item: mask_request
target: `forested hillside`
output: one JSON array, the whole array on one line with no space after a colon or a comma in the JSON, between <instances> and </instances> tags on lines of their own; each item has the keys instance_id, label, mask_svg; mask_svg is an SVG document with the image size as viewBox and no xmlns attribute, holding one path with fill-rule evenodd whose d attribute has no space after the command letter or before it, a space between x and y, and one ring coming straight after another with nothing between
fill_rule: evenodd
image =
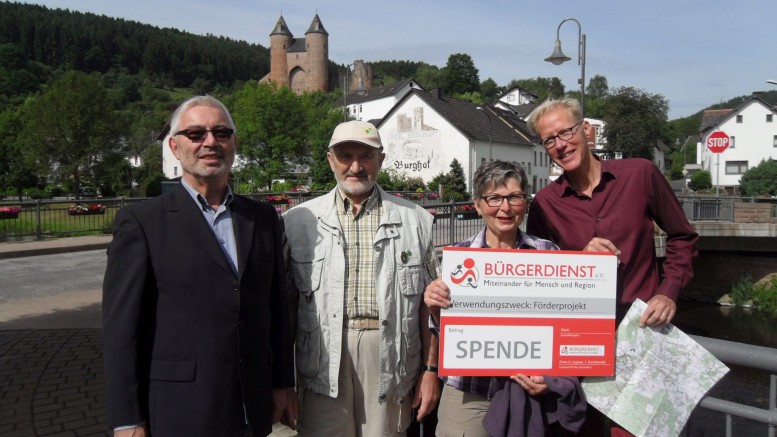
<instances>
[{"instance_id":1,"label":"forested hillside","mask_svg":"<svg viewBox=\"0 0 777 437\"><path fill-rule=\"evenodd\" d=\"M29 60L56 69L106 73L112 69L135 75L142 71L151 79L167 86L190 87L195 79L205 80L217 85L231 86L234 82L260 78L269 72L269 50L263 46L216 36L199 36L173 29L162 29L141 23L91 14L18 3L0 2L0 44L15 44Z\"/></svg>"}]
</instances>

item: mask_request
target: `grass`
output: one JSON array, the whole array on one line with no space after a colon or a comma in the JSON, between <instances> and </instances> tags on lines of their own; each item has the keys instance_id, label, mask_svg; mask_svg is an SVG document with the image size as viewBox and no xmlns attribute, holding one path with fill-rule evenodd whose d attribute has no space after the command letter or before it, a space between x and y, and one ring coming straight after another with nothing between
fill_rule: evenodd
<instances>
[{"instance_id":1,"label":"grass","mask_svg":"<svg viewBox=\"0 0 777 437\"><path fill-rule=\"evenodd\" d=\"M777 314L777 274L768 281L762 284L756 285L754 292L753 300L755 308L767 312L774 314Z\"/></svg>"},{"instance_id":2,"label":"grass","mask_svg":"<svg viewBox=\"0 0 777 437\"><path fill-rule=\"evenodd\" d=\"M735 304L738 306L742 306L747 302L753 300L754 290L754 283L749 275L745 276L741 276L732 286L730 292L730 296Z\"/></svg>"},{"instance_id":3,"label":"grass","mask_svg":"<svg viewBox=\"0 0 777 437\"><path fill-rule=\"evenodd\" d=\"M753 307L757 310L777 314L777 275L773 275L768 281L760 281L755 284L749 276L742 276L731 288L730 295L733 301L737 306L741 306L752 300Z\"/></svg>"},{"instance_id":4,"label":"grass","mask_svg":"<svg viewBox=\"0 0 777 437\"><path fill-rule=\"evenodd\" d=\"M50 237L62 237L80 235L97 235L110 232L115 214L117 209L109 207L104 214L70 216L67 212L68 204L53 204L46 208L41 208L40 215L40 235ZM37 213L34 208L23 209L17 219L0 219L0 238L12 238L38 235L38 228Z\"/></svg>"}]
</instances>

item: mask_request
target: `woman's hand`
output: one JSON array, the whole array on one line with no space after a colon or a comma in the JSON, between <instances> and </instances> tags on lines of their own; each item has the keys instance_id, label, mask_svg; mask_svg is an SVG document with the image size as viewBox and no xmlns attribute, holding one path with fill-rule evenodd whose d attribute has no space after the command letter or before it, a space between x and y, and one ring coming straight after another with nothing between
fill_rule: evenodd
<instances>
[{"instance_id":1,"label":"woman's hand","mask_svg":"<svg viewBox=\"0 0 777 437\"><path fill-rule=\"evenodd\" d=\"M439 326L440 320L440 308L447 308L450 304L450 292L446 284L440 279L436 279L428 285L424 293L424 304L428 307L435 321Z\"/></svg>"},{"instance_id":2,"label":"woman's hand","mask_svg":"<svg viewBox=\"0 0 777 437\"><path fill-rule=\"evenodd\" d=\"M521 385L528 394L534 396L542 394L548 391L547 383L545 384L543 376L527 376L522 374L518 374L509 378L520 385Z\"/></svg>"}]
</instances>

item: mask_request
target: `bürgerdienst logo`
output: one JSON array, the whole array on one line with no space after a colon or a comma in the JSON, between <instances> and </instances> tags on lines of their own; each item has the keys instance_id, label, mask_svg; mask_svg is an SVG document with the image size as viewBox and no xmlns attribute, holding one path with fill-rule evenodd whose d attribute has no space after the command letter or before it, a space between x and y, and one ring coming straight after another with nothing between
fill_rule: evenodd
<instances>
[{"instance_id":1,"label":"b\u00fcrgerdienst logo","mask_svg":"<svg viewBox=\"0 0 777 437\"><path fill-rule=\"evenodd\" d=\"M480 275L473 258L466 258L462 264L456 265L452 272L450 274L450 279L454 284L466 287L477 288Z\"/></svg>"}]
</instances>

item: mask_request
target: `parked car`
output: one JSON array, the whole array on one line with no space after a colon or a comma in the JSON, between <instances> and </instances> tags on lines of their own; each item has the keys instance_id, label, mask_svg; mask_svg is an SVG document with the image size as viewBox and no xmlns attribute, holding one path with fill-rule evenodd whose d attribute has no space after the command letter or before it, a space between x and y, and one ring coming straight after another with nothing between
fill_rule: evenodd
<instances>
[{"instance_id":1,"label":"parked car","mask_svg":"<svg viewBox=\"0 0 777 437\"><path fill-rule=\"evenodd\" d=\"M79 189L79 197L82 198L93 198L97 196L96 190L94 188L90 187L83 187Z\"/></svg>"}]
</instances>

